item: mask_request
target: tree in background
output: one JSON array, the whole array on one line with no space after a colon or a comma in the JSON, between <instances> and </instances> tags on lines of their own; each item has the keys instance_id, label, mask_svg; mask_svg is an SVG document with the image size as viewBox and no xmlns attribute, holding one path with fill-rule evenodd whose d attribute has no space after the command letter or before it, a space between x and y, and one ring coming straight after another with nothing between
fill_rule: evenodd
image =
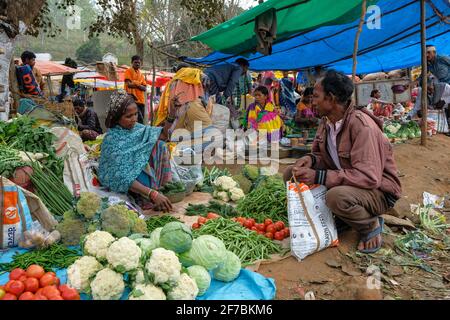
<instances>
[{"instance_id":1,"label":"tree in background","mask_svg":"<svg viewBox=\"0 0 450 320\"><path fill-rule=\"evenodd\" d=\"M86 63L92 63L97 61L101 61L103 56L103 52L100 45L100 41L99 38L90 38L89 41L80 46L76 51L76 56L79 61Z\"/></svg>"}]
</instances>

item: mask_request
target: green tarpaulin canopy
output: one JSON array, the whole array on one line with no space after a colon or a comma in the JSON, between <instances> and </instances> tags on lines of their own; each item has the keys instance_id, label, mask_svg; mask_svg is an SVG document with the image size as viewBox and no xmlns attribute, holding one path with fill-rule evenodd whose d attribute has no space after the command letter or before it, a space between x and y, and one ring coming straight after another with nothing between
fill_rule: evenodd
<instances>
[{"instance_id":1,"label":"green tarpaulin canopy","mask_svg":"<svg viewBox=\"0 0 450 320\"><path fill-rule=\"evenodd\" d=\"M207 45L214 50L225 53L240 54L253 51L257 44L256 36L254 30L256 17L272 9L277 10L277 33L276 42L280 42L300 33L300 32L328 25L337 25L351 22L360 17L362 4L363 0L269 0L226 22L217 26L210 30L191 39L195 41L199 41ZM367 6L374 4L378 0L367 0Z\"/></svg>"}]
</instances>

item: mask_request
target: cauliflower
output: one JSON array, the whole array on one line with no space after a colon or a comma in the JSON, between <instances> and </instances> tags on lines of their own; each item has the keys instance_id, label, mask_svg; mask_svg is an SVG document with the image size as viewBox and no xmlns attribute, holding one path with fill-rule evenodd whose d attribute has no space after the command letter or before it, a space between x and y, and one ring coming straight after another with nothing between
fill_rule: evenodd
<instances>
[{"instance_id":1,"label":"cauliflower","mask_svg":"<svg viewBox=\"0 0 450 320\"><path fill-rule=\"evenodd\" d=\"M220 176L222 177L218 177L214 182L214 185L221 191L228 191L236 187L237 187L237 182L230 177L226 176Z\"/></svg>"},{"instance_id":2,"label":"cauliflower","mask_svg":"<svg viewBox=\"0 0 450 320\"><path fill-rule=\"evenodd\" d=\"M93 257L87 256L83 256L74 262L67 270L67 284L81 292L88 292L90 285L90 278L103 268L101 264Z\"/></svg>"},{"instance_id":3,"label":"cauliflower","mask_svg":"<svg viewBox=\"0 0 450 320\"><path fill-rule=\"evenodd\" d=\"M224 202L229 202L230 200L228 193L225 191L216 191L213 193L213 197L216 199L220 200Z\"/></svg>"},{"instance_id":4,"label":"cauliflower","mask_svg":"<svg viewBox=\"0 0 450 320\"><path fill-rule=\"evenodd\" d=\"M119 238L128 236L131 232L131 227L132 227L131 223L129 219L128 208L123 205L113 205L108 208L102 212L101 216L102 224L102 230L106 231L110 233L114 236Z\"/></svg>"},{"instance_id":5,"label":"cauliflower","mask_svg":"<svg viewBox=\"0 0 450 320\"><path fill-rule=\"evenodd\" d=\"M195 300L198 294L199 290L195 280L194 280L186 274L184 272L179 278L175 286L169 291L167 296L168 300Z\"/></svg>"},{"instance_id":6,"label":"cauliflower","mask_svg":"<svg viewBox=\"0 0 450 320\"><path fill-rule=\"evenodd\" d=\"M106 268L97 273L90 286L92 295L94 300L119 300L123 294L125 288L125 284L123 280L123 276L108 268Z\"/></svg>"},{"instance_id":7,"label":"cauliflower","mask_svg":"<svg viewBox=\"0 0 450 320\"><path fill-rule=\"evenodd\" d=\"M134 281L134 286L136 286L140 284L145 284L146 282L144 271L140 267L136 272L133 277Z\"/></svg>"},{"instance_id":8,"label":"cauliflower","mask_svg":"<svg viewBox=\"0 0 450 320\"><path fill-rule=\"evenodd\" d=\"M242 189L238 188L234 188L229 191L230 193L230 197L232 201L236 202L240 200L245 197L245 195Z\"/></svg>"},{"instance_id":9,"label":"cauliflower","mask_svg":"<svg viewBox=\"0 0 450 320\"><path fill-rule=\"evenodd\" d=\"M115 238L109 233L104 231L95 231L87 236L84 243L84 248L85 254L95 257L101 261L106 259L106 254L107 250L111 243L115 242Z\"/></svg>"},{"instance_id":10,"label":"cauliflower","mask_svg":"<svg viewBox=\"0 0 450 320\"><path fill-rule=\"evenodd\" d=\"M136 269L139 265L141 254L142 252L138 245L132 240L128 238L124 237L110 244L106 252L106 256L108 263L112 265L118 272L123 273Z\"/></svg>"},{"instance_id":11,"label":"cauliflower","mask_svg":"<svg viewBox=\"0 0 450 320\"><path fill-rule=\"evenodd\" d=\"M244 191L244 194L248 194L251 191L253 183L246 177L242 174L234 176L233 175L233 180L235 180L238 184L240 188Z\"/></svg>"},{"instance_id":12,"label":"cauliflower","mask_svg":"<svg viewBox=\"0 0 450 320\"><path fill-rule=\"evenodd\" d=\"M161 288L155 286L151 284L143 285L145 284L138 284L132 292L130 293L129 300L166 300L166 296Z\"/></svg>"},{"instance_id":13,"label":"cauliflower","mask_svg":"<svg viewBox=\"0 0 450 320\"><path fill-rule=\"evenodd\" d=\"M139 217L136 212L132 211L133 210L128 210L129 221L131 222L131 231L132 233L143 234L148 234L147 224L146 224L145 220L139 218Z\"/></svg>"},{"instance_id":14,"label":"cauliflower","mask_svg":"<svg viewBox=\"0 0 450 320\"><path fill-rule=\"evenodd\" d=\"M97 194L90 192L82 192L76 206L79 214L84 216L87 219L92 219L101 208L102 200Z\"/></svg>"},{"instance_id":15,"label":"cauliflower","mask_svg":"<svg viewBox=\"0 0 450 320\"><path fill-rule=\"evenodd\" d=\"M86 234L86 224L80 219L72 212L68 212L64 214L64 219L56 226L56 230L60 232L63 245L72 246L79 245L81 237Z\"/></svg>"},{"instance_id":16,"label":"cauliflower","mask_svg":"<svg viewBox=\"0 0 450 320\"><path fill-rule=\"evenodd\" d=\"M175 284L178 280L180 276L182 266L174 252L162 248L158 248L153 250L150 258L147 262L145 267L147 272L152 275L153 275L154 279L153 280L154 284L162 284L166 283Z\"/></svg>"}]
</instances>

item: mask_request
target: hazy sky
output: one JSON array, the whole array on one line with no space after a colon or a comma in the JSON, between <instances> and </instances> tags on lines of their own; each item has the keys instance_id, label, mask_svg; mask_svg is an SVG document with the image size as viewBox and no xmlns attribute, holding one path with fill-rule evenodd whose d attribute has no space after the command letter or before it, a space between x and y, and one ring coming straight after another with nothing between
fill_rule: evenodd
<instances>
[{"instance_id":1,"label":"hazy sky","mask_svg":"<svg viewBox=\"0 0 450 320\"><path fill-rule=\"evenodd\" d=\"M247 8L252 7L256 5L257 5L257 1L253 0L242 0L242 6L247 9Z\"/></svg>"}]
</instances>

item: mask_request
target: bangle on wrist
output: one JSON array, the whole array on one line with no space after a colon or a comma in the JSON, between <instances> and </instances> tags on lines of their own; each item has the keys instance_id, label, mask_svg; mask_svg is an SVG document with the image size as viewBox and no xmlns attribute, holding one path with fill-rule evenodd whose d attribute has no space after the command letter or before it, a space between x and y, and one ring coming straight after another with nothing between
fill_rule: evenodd
<instances>
[{"instance_id":1,"label":"bangle on wrist","mask_svg":"<svg viewBox=\"0 0 450 320\"><path fill-rule=\"evenodd\" d=\"M155 201L159 194L157 191L153 190L150 192L150 200L154 202L155 202Z\"/></svg>"}]
</instances>

